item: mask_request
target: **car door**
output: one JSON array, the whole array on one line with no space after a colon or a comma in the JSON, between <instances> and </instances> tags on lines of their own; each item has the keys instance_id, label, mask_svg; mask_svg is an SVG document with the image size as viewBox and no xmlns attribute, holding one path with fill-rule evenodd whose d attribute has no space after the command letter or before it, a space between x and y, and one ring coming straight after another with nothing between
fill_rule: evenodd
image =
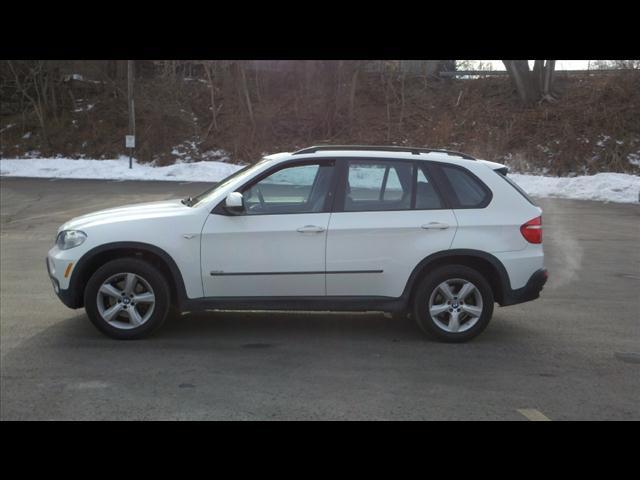
<instances>
[{"instance_id":1,"label":"car door","mask_svg":"<svg viewBox=\"0 0 640 480\"><path fill-rule=\"evenodd\" d=\"M335 208L330 220L327 238L327 296L373 296L400 297L411 272L421 260L433 253L450 248L456 230L457 224L453 211L448 208L433 181L425 161L417 162L400 160L358 159L344 159L340 164L339 184L336 196Z\"/></svg>"},{"instance_id":2,"label":"car door","mask_svg":"<svg viewBox=\"0 0 640 480\"><path fill-rule=\"evenodd\" d=\"M212 213L206 221L203 229L201 258L204 293L209 297L301 296L325 296L325 249L333 182L333 160L320 161L305 161L276 166L237 190L244 196L244 212L238 215L226 214L223 209L213 209L222 213Z\"/></svg>"}]
</instances>

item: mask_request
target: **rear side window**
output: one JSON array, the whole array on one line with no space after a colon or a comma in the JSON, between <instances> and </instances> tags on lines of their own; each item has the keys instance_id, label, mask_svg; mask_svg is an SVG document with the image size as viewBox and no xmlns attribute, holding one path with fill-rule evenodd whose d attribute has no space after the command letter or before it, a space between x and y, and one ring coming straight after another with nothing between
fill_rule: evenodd
<instances>
[{"instance_id":1,"label":"rear side window","mask_svg":"<svg viewBox=\"0 0 640 480\"><path fill-rule=\"evenodd\" d=\"M482 208L486 206L490 200L491 197L489 189L468 172L463 169L450 166L441 165L440 167L453 191L455 204L455 208Z\"/></svg>"},{"instance_id":2,"label":"rear side window","mask_svg":"<svg viewBox=\"0 0 640 480\"><path fill-rule=\"evenodd\" d=\"M425 167L421 166L418 170L417 174L416 193L416 199L415 208L419 210L438 209L444 208L442 202L432 182L428 176Z\"/></svg>"},{"instance_id":3,"label":"rear side window","mask_svg":"<svg viewBox=\"0 0 640 480\"><path fill-rule=\"evenodd\" d=\"M411 209L412 191L413 163L397 161L392 162L376 161L350 161L348 167L344 211L372 211L395 210L406 210Z\"/></svg>"},{"instance_id":4,"label":"rear side window","mask_svg":"<svg viewBox=\"0 0 640 480\"><path fill-rule=\"evenodd\" d=\"M448 208L441 196L442 191L433 179L436 174L425 162L381 159L346 159L341 168L340 185L337 190L336 205L336 211L354 212L359 211L391 211L414 210L430 210Z\"/></svg>"}]
</instances>

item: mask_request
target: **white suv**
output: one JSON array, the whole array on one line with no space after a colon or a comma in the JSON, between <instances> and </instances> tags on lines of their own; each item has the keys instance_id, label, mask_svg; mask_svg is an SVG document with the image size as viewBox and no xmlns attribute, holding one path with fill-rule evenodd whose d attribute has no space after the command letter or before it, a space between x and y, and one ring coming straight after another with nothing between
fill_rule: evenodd
<instances>
[{"instance_id":1,"label":"white suv","mask_svg":"<svg viewBox=\"0 0 640 480\"><path fill-rule=\"evenodd\" d=\"M119 339L141 338L161 325L171 309L182 312L209 309L384 311L399 314L411 313L423 331L442 341L466 341L483 331L492 316L494 301L503 306L537 299L548 276L543 266L541 211L506 175L506 167L451 151L403 147L324 146L271 155L233 174L215 187L193 198L131 205L100 211L70 220L59 228L55 246L48 253L47 266L56 294L70 308L84 307L90 319L101 332Z\"/></svg>"}]
</instances>

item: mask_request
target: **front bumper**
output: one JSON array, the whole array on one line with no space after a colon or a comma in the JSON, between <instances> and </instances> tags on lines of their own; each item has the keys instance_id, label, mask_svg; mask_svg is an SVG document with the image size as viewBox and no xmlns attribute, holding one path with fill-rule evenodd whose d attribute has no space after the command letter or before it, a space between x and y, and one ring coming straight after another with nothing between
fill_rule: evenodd
<instances>
[{"instance_id":1,"label":"front bumper","mask_svg":"<svg viewBox=\"0 0 640 480\"><path fill-rule=\"evenodd\" d=\"M548 278L548 273L547 269L543 268L536 271L529 279L525 286L519 289L509 291L504 296L504 301L500 304L503 306L518 304L533 300L539 298L541 292Z\"/></svg>"},{"instance_id":2,"label":"front bumper","mask_svg":"<svg viewBox=\"0 0 640 480\"><path fill-rule=\"evenodd\" d=\"M77 301L73 291L69 288L69 280L75 264L74 260L68 258L64 258L64 255L60 255L60 251L54 247L49 253L46 259L47 272L52 284L54 291L60 300L69 308L78 308Z\"/></svg>"}]
</instances>

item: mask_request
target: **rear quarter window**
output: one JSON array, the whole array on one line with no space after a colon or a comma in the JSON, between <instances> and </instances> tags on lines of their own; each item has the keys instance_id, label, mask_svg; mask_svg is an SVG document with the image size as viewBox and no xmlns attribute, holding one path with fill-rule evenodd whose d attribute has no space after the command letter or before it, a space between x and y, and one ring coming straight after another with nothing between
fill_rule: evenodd
<instances>
[{"instance_id":1,"label":"rear quarter window","mask_svg":"<svg viewBox=\"0 0 640 480\"><path fill-rule=\"evenodd\" d=\"M453 203L454 208L482 208L488 205L491 199L491 193L487 186L469 172L463 168L444 165L439 166L447 182L450 186L453 194Z\"/></svg>"}]
</instances>

